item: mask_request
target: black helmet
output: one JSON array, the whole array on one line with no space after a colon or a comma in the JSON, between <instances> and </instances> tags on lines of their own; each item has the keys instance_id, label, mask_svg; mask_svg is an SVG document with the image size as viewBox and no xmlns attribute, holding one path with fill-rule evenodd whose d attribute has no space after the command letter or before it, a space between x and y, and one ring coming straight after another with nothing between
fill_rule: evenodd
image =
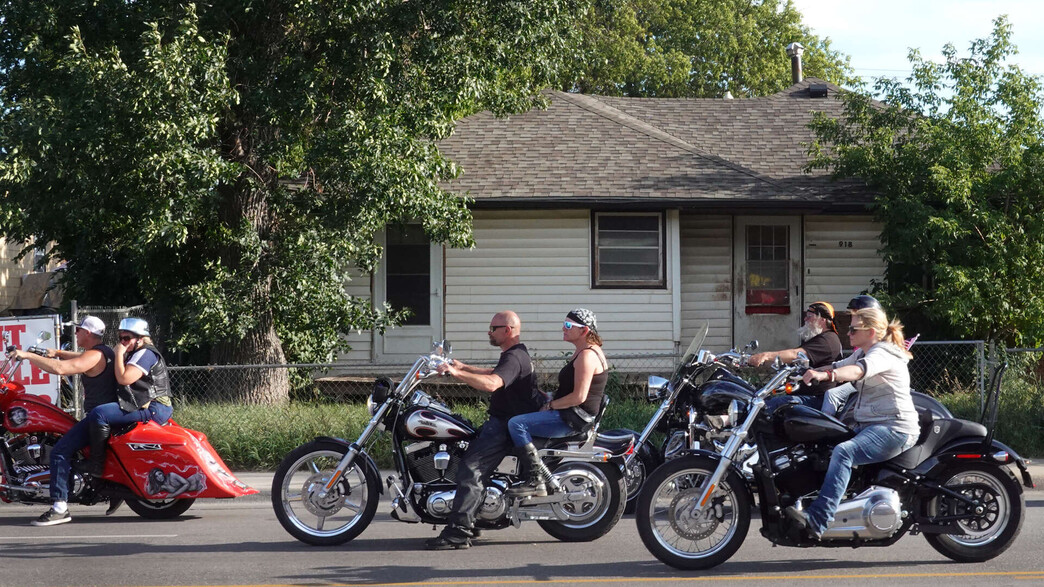
<instances>
[{"instance_id":1,"label":"black helmet","mask_svg":"<svg viewBox=\"0 0 1044 587\"><path fill-rule=\"evenodd\" d=\"M878 300L872 296L863 294L865 295L859 295L851 299L846 308L851 311L855 311L868 308L872 308L880 310L882 307Z\"/></svg>"}]
</instances>

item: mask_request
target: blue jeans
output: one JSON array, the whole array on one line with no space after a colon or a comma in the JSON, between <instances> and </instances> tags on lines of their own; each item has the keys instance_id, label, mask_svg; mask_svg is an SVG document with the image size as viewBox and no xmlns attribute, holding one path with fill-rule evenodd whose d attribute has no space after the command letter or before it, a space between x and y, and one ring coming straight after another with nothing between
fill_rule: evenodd
<instances>
[{"instance_id":1,"label":"blue jeans","mask_svg":"<svg viewBox=\"0 0 1044 587\"><path fill-rule=\"evenodd\" d=\"M50 468L51 474L49 492L52 502L68 501L71 460L75 452L89 445L89 427L95 422L105 423L111 426L153 420L162 425L172 417L173 408L153 401L148 408L128 413L124 413L115 402L100 405L90 411L89 415L78 422L55 444L50 456Z\"/></svg>"},{"instance_id":2,"label":"blue jeans","mask_svg":"<svg viewBox=\"0 0 1044 587\"><path fill-rule=\"evenodd\" d=\"M873 424L861 429L855 437L839 444L834 447L823 485L816 500L805 510L811 530L822 534L832 520L849 482L853 466L883 462L896 456L903 451L909 438L908 434L898 432L882 424Z\"/></svg>"},{"instance_id":3,"label":"blue jeans","mask_svg":"<svg viewBox=\"0 0 1044 587\"><path fill-rule=\"evenodd\" d=\"M70 474L71 470L71 459L76 452L89 444L89 422L85 418L73 425L71 429L57 441L50 454L50 475L49 494L52 502L68 500Z\"/></svg>"},{"instance_id":4,"label":"blue jeans","mask_svg":"<svg viewBox=\"0 0 1044 587\"><path fill-rule=\"evenodd\" d=\"M563 420L559 412L555 410L534 412L512 417L508 423L508 430L515 446L521 447L531 443L533 436L545 438L558 438L575 435L576 431Z\"/></svg>"},{"instance_id":5,"label":"blue jeans","mask_svg":"<svg viewBox=\"0 0 1044 587\"><path fill-rule=\"evenodd\" d=\"M173 408L153 400L147 408L125 413L116 402L108 403L100 405L91 411L85 419L89 422L107 425L111 427L134 423L143 423L152 420L163 426L172 416Z\"/></svg>"}]
</instances>

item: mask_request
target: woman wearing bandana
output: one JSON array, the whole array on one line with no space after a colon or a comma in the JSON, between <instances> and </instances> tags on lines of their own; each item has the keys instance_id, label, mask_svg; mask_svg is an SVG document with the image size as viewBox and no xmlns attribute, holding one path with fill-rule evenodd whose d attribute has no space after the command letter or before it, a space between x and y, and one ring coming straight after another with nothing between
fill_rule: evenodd
<instances>
[{"instance_id":1,"label":"woman wearing bandana","mask_svg":"<svg viewBox=\"0 0 1044 587\"><path fill-rule=\"evenodd\" d=\"M563 339L575 346L574 353L558 375L559 387L552 399L544 404L540 411L516 416L509 420L508 429L515 446L522 448L530 465L530 481L526 484L509 490L510 494L518 496L547 496L546 480L552 478L532 442L532 437L557 438L570 436L589 428L600 407L608 375L608 368L602 348L602 340L597 332L596 317L590 310L579 308L568 313L562 327Z\"/></svg>"}]
</instances>

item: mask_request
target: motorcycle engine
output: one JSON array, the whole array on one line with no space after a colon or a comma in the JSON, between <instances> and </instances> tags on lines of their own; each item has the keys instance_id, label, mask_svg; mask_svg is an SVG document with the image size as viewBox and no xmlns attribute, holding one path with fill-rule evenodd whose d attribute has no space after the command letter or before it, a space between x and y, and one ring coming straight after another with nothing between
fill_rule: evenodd
<instances>
[{"instance_id":1,"label":"motorcycle engine","mask_svg":"<svg viewBox=\"0 0 1044 587\"><path fill-rule=\"evenodd\" d=\"M802 445L799 445L771 452L770 456L775 477L775 485L784 499L793 499L819 490L822 484L825 469L819 457Z\"/></svg>"},{"instance_id":2,"label":"motorcycle engine","mask_svg":"<svg viewBox=\"0 0 1044 587\"><path fill-rule=\"evenodd\" d=\"M842 501L839 505L833 520L829 525L823 535L823 539L851 539L854 535L860 538L875 539L889 538L902 524L902 512L900 496L894 489L877 486L871 486L853 498Z\"/></svg>"},{"instance_id":3,"label":"motorcycle engine","mask_svg":"<svg viewBox=\"0 0 1044 587\"><path fill-rule=\"evenodd\" d=\"M25 434L9 440L9 446L11 457L16 469L35 472L49 467L49 461L50 453L56 440L48 435Z\"/></svg>"},{"instance_id":4,"label":"motorcycle engine","mask_svg":"<svg viewBox=\"0 0 1044 587\"><path fill-rule=\"evenodd\" d=\"M426 484L436 482L454 484L456 480L457 467L467 447L467 443L462 441L453 442L439 441L421 441L404 446L404 454L407 467L414 482Z\"/></svg>"}]
</instances>

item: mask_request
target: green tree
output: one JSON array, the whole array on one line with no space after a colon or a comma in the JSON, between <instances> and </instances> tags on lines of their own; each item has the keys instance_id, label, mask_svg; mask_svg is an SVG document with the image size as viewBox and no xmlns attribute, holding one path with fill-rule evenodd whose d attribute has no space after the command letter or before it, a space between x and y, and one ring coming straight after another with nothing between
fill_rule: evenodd
<instances>
[{"instance_id":1,"label":"green tree","mask_svg":"<svg viewBox=\"0 0 1044 587\"><path fill-rule=\"evenodd\" d=\"M847 56L831 49L829 39L820 39L801 23L801 14L786 0L597 0L582 23L584 58L575 62L558 84L566 91L640 97L723 97L726 91L737 97L763 96L778 92L792 85L790 60L784 48L792 42L799 42L806 48L803 58L805 74L840 84L855 83Z\"/></svg>"},{"instance_id":2,"label":"green tree","mask_svg":"<svg viewBox=\"0 0 1044 587\"><path fill-rule=\"evenodd\" d=\"M353 265L371 271L380 256L373 234L389 223L420 220L431 239L459 247L472 244L466 201L439 187L459 172L435 147L460 117L481 109L500 114L524 111L538 102L531 96L557 78L560 64L571 59L576 16L582 12L582 0L424 0L405 2L312 0L214 0L181 6L166 0L0 0L0 235L53 243L52 256L67 260L72 290L91 303L149 300L170 310L180 346L209 345L214 363L282 363L286 360L328 360L341 343L338 335L356 328L382 328L390 315L345 295L343 286ZM241 379L231 391L247 402L280 401L287 396L287 377L282 371Z\"/></svg>"},{"instance_id":3,"label":"green tree","mask_svg":"<svg viewBox=\"0 0 1044 587\"><path fill-rule=\"evenodd\" d=\"M879 79L873 87L883 104L861 93L846 93L844 113L840 120L818 116L812 125L818 138L810 149L810 168L829 168L835 177L860 177L876 195L875 214L883 224L883 254L890 265L889 284L893 306L948 326L952 334L1018 345L1044 344L1044 201L1044 124L1041 117L1044 100L1040 81L1007 61L1017 50L1010 42L1011 27L1005 17L999 17L990 36L971 43L968 57L959 57L953 45L944 46L944 63L932 63L911 50L912 75L905 83L892 79Z\"/></svg>"}]
</instances>

